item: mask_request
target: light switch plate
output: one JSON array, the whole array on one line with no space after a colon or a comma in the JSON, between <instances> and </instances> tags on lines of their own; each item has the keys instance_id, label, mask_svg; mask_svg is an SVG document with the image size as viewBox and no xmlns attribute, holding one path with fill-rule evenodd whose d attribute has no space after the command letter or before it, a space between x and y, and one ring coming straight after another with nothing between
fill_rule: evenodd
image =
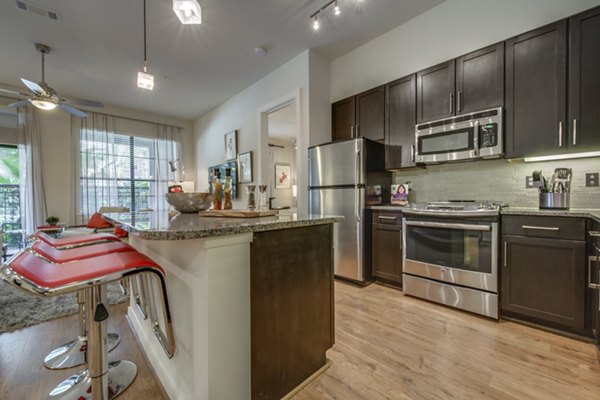
<instances>
[{"instance_id":1,"label":"light switch plate","mask_svg":"<svg viewBox=\"0 0 600 400\"><path fill-rule=\"evenodd\" d=\"M599 173L586 173L586 187L598 187L599 185Z\"/></svg>"},{"instance_id":2,"label":"light switch plate","mask_svg":"<svg viewBox=\"0 0 600 400\"><path fill-rule=\"evenodd\" d=\"M536 186L533 181L533 177L531 176L526 176L525 183L525 188L529 189L532 188L536 188Z\"/></svg>"}]
</instances>

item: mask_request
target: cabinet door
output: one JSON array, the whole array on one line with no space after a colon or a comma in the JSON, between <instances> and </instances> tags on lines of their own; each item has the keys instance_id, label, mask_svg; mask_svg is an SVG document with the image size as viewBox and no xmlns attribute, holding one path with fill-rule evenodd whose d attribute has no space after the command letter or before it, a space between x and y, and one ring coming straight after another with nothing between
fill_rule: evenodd
<instances>
[{"instance_id":1,"label":"cabinet door","mask_svg":"<svg viewBox=\"0 0 600 400\"><path fill-rule=\"evenodd\" d=\"M569 91L569 123L570 139L568 145L570 151L587 151L600 149L600 115L598 108L600 101L600 7L570 18Z\"/></svg>"},{"instance_id":2,"label":"cabinet door","mask_svg":"<svg viewBox=\"0 0 600 400\"><path fill-rule=\"evenodd\" d=\"M411 167L416 166L414 149L415 143L416 107L416 76L415 74L394 81L386 85L386 122L385 127L386 145L388 145L386 155L386 168L389 169Z\"/></svg>"},{"instance_id":3,"label":"cabinet door","mask_svg":"<svg viewBox=\"0 0 600 400\"><path fill-rule=\"evenodd\" d=\"M556 23L510 39L506 41L506 157L515 157L555 154L564 151L567 143L566 134L566 46L567 21L561 21Z\"/></svg>"},{"instance_id":4,"label":"cabinet door","mask_svg":"<svg viewBox=\"0 0 600 400\"><path fill-rule=\"evenodd\" d=\"M504 100L504 42L473 52L456 59L456 114L465 113L503 106Z\"/></svg>"},{"instance_id":5,"label":"cabinet door","mask_svg":"<svg viewBox=\"0 0 600 400\"><path fill-rule=\"evenodd\" d=\"M502 272L501 301L503 315L524 317L538 323L582 333L584 328L585 288L585 242L505 235L503 236L504 256Z\"/></svg>"},{"instance_id":6,"label":"cabinet door","mask_svg":"<svg viewBox=\"0 0 600 400\"><path fill-rule=\"evenodd\" d=\"M455 81L455 60L450 61L428 68L417 73L417 121L418 123L445 118L454 115L455 100L454 97L455 89L454 85Z\"/></svg>"},{"instance_id":7,"label":"cabinet door","mask_svg":"<svg viewBox=\"0 0 600 400\"><path fill-rule=\"evenodd\" d=\"M357 137L364 137L376 141L384 141L384 126L385 94L384 85L357 95L356 98L357 115L356 122Z\"/></svg>"},{"instance_id":8,"label":"cabinet door","mask_svg":"<svg viewBox=\"0 0 600 400\"><path fill-rule=\"evenodd\" d=\"M372 264L372 274L376 277L400 283L402 282L402 252L401 225L377 224L373 223L373 236L372 241L373 245Z\"/></svg>"},{"instance_id":9,"label":"cabinet door","mask_svg":"<svg viewBox=\"0 0 600 400\"><path fill-rule=\"evenodd\" d=\"M351 98L344 99L332 104L332 141L343 139L348 139L354 137L355 121L355 98L353 95Z\"/></svg>"}]
</instances>

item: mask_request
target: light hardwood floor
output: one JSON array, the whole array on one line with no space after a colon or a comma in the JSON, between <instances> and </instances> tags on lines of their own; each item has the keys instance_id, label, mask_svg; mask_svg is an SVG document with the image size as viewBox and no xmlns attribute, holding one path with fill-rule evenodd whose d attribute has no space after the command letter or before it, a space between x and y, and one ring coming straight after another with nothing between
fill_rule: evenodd
<instances>
[{"instance_id":1,"label":"light hardwood floor","mask_svg":"<svg viewBox=\"0 0 600 400\"><path fill-rule=\"evenodd\" d=\"M336 282L336 345L328 353L332 366L293 397L298 400L321 399L369 399L600 399L600 367L593 345L574 340L510 322L497 322L402 295L400 291L375 284L362 289ZM53 372L44 369L40 361L49 349L70 337L76 327L74 316L59 319L14 332L0 335L0 398L4 400L43 399L54 384L74 371ZM125 306L113 309L111 328L123 336L124 342L111 355L111 359L124 358L137 362L140 371L134 384L119 399L167 399L149 368L124 318Z\"/></svg>"}]
</instances>

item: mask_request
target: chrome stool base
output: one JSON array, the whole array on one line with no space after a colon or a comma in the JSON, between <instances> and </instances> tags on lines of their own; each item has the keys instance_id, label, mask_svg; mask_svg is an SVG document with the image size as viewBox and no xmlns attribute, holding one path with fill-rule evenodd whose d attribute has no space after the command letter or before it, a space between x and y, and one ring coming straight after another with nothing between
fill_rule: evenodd
<instances>
[{"instance_id":1,"label":"chrome stool base","mask_svg":"<svg viewBox=\"0 0 600 400\"><path fill-rule=\"evenodd\" d=\"M49 369L61 369L70 368L85 364L87 361L86 355L87 345L87 337L80 337L75 340L65 344L57 348L48 354L44 360L44 366ZM107 338L107 348L110 353L120 342L120 336L115 333L108 333Z\"/></svg>"},{"instance_id":2,"label":"chrome stool base","mask_svg":"<svg viewBox=\"0 0 600 400\"><path fill-rule=\"evenodd\" d=\"M92 379L89 374L89 370L85 369L81 373L71 376L62 382L51 391L47 399L50 400L67 400L92 399L91 386ZM136 377L137 373L137 367L133 362L125 360L119 360L121 361L109 362L108 377L108 400L113 399L126 390Z\"/></svg>"}]
</instances>

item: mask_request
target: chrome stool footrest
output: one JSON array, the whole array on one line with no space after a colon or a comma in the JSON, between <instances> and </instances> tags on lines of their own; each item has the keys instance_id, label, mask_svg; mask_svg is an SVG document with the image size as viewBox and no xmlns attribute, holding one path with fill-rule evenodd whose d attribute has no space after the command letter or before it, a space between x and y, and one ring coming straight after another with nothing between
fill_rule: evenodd
<instances>
[{"instance_id":1,"label":"chrome stool footrest","mask_svg":"<svg viewBox=\"0 0 600 400\"><path fill-rule=\"evenodd\" d=\"M87 368L77 375L73 375L62 382L51 391L47 399L51 400L92 399L91 389L92 379ZM125 360L110 362L108 366L108 400L113 399L122 393L133 381L137 374L137 367L133 362Z\"/></svg>"},{"instance_id":2,"label":"chrome stool footrest","mask_svg":"<svg viewBox=\"0 0 600 400\"><path fill-rule=\"evenodd\" d=\"M57 348L48 354L44 360L44 366L49 369L63 369L75 367L87 363L86 351L87 349L87 337L78 337L78 338ZM120 336L115 333L108 333L107 338L107 349L109 353L120 344Z\"/></svg>"}]
</instances>

